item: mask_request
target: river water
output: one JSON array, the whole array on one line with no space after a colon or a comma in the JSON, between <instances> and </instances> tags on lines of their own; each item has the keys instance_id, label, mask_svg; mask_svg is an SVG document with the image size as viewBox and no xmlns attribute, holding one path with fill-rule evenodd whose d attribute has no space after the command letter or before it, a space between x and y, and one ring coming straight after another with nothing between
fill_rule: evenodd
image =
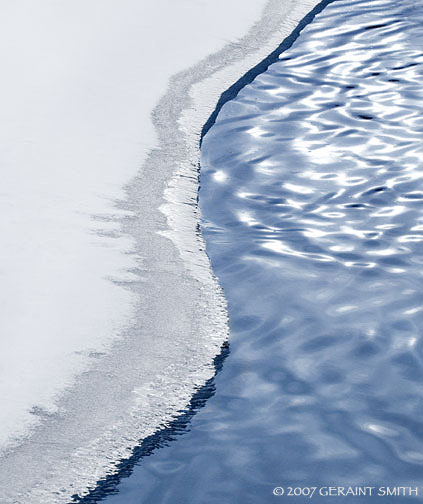
<instances>
[{"instance_id":1,"label":"river water","mask_svg":"<svg viewBox=\"0 0 423 504\"><path fill-rule=\"evenodd\" d=\"M203 216L202 228L213 267L228 300L231 330L230 352L215 380L216 393L190 422L187 434L141 461L131 477L120 485L118 493L105 500L110 503L241 503L274 502L273 487L376 486L422 486L422 396L423 374L421 253L422 229L423 32L423 1L338 0L325 8L305 29L290 49L222 108L202 144L200 204ZM374 494L333 498L331 502L386 502ZM312 499L328 503L328 498L317 493ZM309 502L309 497L298 496L292 502ZM403 493L394 502L410 502Z\"/></svg>"}]
</instances>

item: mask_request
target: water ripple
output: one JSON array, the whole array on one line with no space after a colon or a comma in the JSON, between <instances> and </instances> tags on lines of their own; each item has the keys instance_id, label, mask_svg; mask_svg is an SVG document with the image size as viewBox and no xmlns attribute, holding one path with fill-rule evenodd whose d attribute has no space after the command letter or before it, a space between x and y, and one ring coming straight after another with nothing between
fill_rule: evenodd
<instances>
[{"instance_id":1,"label":"water ripple","mask_svg":"<svg viewBox=\"0 0 423 504\"><path fill-rule=\"evenodd\" d=\"M228 297L232 321L234 359L242 372L225 391L248 400L236 424L245 439L254 427L260 433L262 461L251 462L255 479L271 480L265 474L272 465L281 469L276 484L326 482L347 484L374 481L382 485L416 481L423 465L421 412L423 371L421 262L422 223L423 39L421 32L423 1L339 1L328 6L304 31L294 45L223 108L203 142L200 202L204 217L203 227L211 260ZM253 451L259 449L252 439L246 443ZM275 443L280 451L270 454L270 443Z\"/></svg>"}]
</instances>

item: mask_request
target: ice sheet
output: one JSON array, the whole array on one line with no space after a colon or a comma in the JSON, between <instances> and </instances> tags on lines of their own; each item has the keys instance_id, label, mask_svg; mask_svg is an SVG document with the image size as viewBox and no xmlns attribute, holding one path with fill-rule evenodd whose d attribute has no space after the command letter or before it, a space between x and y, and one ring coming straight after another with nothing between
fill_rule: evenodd
<instances>
[{"instance_id":1,"label":"ice sheet","mask_svg":"<svg viewBox=\"0 0 423 504\"><path fill-rule=\"evenodd\" d=\"M0 60L2 65L0 143L2 174L0 201L2 340L0 359L2 405L1 417L0 502L67 502L73 493L80 493L100 479L145 436L153 432L186 405L193 391L212 375L212 359L227 335L225 301L211 272L202 241L197 232L198 212L196 205L198 142L201 129L222 91L269 52L317 2L271 1L260 21L244 38L240 38L260 15L265 0L165 1L31 1L3 2L0 24Z\"/></svg>"}]
</instances>

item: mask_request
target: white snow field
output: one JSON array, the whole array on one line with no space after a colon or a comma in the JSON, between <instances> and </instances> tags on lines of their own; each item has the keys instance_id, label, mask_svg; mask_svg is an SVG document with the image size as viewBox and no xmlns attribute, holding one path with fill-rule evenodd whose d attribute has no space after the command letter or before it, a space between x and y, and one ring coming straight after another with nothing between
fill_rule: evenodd
<instances>
[{"instance_id":1,"label":"white snow field","mask_svg":"<svg viewBox=\"0 0 423 504\"><path fill-rule=\"evenodd\" d=\"M196 202L200 129L213 110L221 92L275 48L293 30L300 19L317 4L317 0L177 0L4 0L1 6L0 29L0 164L1 168L0 205L1 350L0 355L0 503L5 504L68 503L74 493L82 495L101 478L113 472L118 461L127 456L139 441L170 421L187 404L194 391L214 374L212 360L227 336L226 302L212 273L197 226L199 218Z\"/></svg>"}]
</instances>

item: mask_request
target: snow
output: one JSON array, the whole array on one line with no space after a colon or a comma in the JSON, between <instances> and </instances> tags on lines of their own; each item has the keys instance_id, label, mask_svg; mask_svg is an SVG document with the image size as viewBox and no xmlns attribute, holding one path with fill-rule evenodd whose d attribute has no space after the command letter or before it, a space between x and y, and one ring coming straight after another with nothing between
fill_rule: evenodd
<instances>
[{"instance_id":1,"label":"snow","mask_svg":"<svg viewBox=\"0 0 423 504\"><path fill-rule=\"evenodd\" d=\"M155 144L155 135L150 116L151 110L165 91L170 76L224 45L227 39L240 35L259 14L264 1L244 2L240 0L205 2L189 0L181 1L45 1L5 1L0 31L2 78L0 84L1 109L0 140L2 175L0 194L1 278L1 332L3 339L0 357L1 395L5 399L0 415L0 444L4 445L10 437L22 433L32 419L29 410L35 405L52 411L54 396L72 382L73 375L86 367L86 352L105 351L133 314L134 295L109 280L125 281L136 264L132 238L104 236L95 232L119 233L120 224L114 217L120 213L114 202L125 197L123 187L137 172L149 151Z\"/></svg>"}]
</instances>

